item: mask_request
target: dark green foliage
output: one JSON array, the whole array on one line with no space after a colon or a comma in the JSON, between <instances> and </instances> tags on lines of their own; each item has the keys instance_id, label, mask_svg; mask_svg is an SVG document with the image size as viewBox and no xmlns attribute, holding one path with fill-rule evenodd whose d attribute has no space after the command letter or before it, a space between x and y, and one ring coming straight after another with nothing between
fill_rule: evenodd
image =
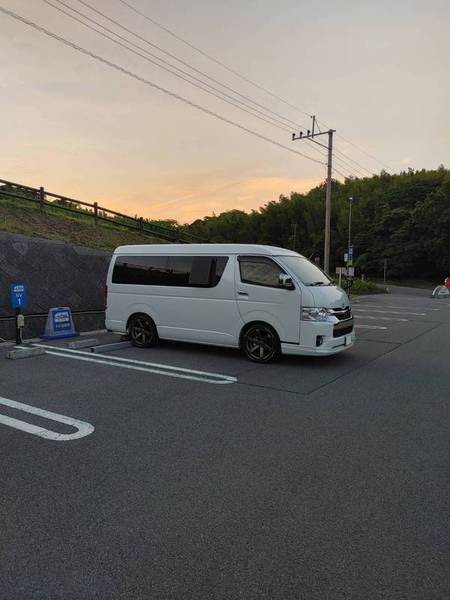
<instances>
[{"instance_id":1,"label":"dark green foliage","mask_svg":"<svg viewBox=\"0 0 450 600\"><path fill-rule=\"evenodd\" d=\"M377 293L381 293L385 290L380 286L378 286L371 281L359 279L355 279L351 288L351 294L356 294L371 293L369 294ZM343 286L345 289L345 282Z\"/></svg>"},{"instance_id":2,"label":"dark green foliage","mask_svg":"<svg viewBox=\"0 0 450 600\"><path fill-rule=\"evenodd\" d=\"M349 178L343 183L333 182L332 199L331 268L342 265L344 253L347 249L349 197L353 196L352 240L357 271L379 277L383 270L383 259L387 259L389 276L395 278L437 279L450 274L450 172L441 166L436 170L407 171L394 176L383 172L376 176L359 179ZM293 248L309 258L317 256L323 261L325 187L321 185L306 194L291 193L290 197L281 196L278 202L271 201L259 210L250 213L234 210L196 221L189 226L190 232L217 242L261 243Z\"/></svg>"}]
</instances>

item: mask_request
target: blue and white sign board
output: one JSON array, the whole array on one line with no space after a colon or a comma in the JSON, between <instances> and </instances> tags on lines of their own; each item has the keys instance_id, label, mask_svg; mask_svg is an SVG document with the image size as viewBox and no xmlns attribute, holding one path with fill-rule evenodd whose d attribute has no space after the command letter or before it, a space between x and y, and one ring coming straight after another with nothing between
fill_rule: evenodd
<instances>
[{"instance_id":1,"label":"blue and white sign board","mask_svg":"<svg viewBox=\"0 0 450 600\"><path fill-rule=\"evenodd\" d=\"M66 307L60 307L58 308L51 308L49 311L46 324L45 332L43 336L40 337L43 339L59 339L69 337L75 337L80 335L75 330L70 308Z\"/></svg>"},{"instance_id":2,"label":"blue and white sign board","mask_svg":"<svg viewBox=\"0 0 450 600\"><path fill-rule=\"evenodd\" d=\"M27 292L25 284L17 284L15 283L10 285L11 299L11 304L13 309L20 308L27 308Z\"/></svg>"},{"instance_id":3,"label":"blue and white sign board","mask_svg":"<svg viewBox=\"0 0 450 600\"><path fill-rule=\"evenodd\" d=\"M348 266L352 266L353 262L353 246L349 246L348 251Z\"/></svg>"}]
</instances>

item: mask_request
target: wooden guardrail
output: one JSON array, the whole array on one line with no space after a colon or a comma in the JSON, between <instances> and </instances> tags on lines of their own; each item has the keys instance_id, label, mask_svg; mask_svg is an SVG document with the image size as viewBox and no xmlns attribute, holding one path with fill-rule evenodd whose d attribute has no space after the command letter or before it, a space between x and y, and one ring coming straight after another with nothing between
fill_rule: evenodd
<instances>
[{"instance_id":1,"label":"wooden guardrail","mask_svg":"<svg viewBox=\"0 0 450 600\"><path fill-rule=\"evenodd\" d=\"M149 222L140 217L133 217L101 206L96 202L90 203L78 200L62 195L47 191L43 187L35 188L21 184L0 179L0 196L19 200L23 200L39 204L40 210L44 211L47 206L63 211L74 213L92 218L96 224L104 222L138 231L143 234L151 235L167 241L183 243L205 242L207 240L178 229L173 229Z\"/></svg>"}]
</instances>

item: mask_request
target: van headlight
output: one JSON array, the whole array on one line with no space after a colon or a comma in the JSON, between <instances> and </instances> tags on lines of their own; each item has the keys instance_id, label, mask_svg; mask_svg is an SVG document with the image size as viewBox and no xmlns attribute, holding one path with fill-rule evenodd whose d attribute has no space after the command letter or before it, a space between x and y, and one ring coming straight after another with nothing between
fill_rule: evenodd
<instances>
[{"instance_id":1,"label":"van headlight","mask_svg":"<svg viewBox=\"0 0 450 600\"><path fill-rule=\"evenodd\" d=\"M306 321L329 321L334 320L334 315L331 309L325 308L318 308L306 307L302 309L301 320Z\"/></svg>"}]
</instances>

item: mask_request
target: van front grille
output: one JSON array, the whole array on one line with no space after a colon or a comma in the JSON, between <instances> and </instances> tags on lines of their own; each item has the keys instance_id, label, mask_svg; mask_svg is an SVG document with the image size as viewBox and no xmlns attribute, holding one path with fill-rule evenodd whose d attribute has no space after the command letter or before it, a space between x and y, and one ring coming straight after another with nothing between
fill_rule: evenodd
<instances>
[{"instance_id":1,"label":"van front grille","mask_svg":"<svg viewBox=\"0 0 450 600\"><path fill-rule=\"evenodd\" d=\"M333 314L338 320L342 321L347 320L352 318L351 308L348 306L344 308L337 308L331 309L331 310Z\"/></svg>"}]
</instances>

